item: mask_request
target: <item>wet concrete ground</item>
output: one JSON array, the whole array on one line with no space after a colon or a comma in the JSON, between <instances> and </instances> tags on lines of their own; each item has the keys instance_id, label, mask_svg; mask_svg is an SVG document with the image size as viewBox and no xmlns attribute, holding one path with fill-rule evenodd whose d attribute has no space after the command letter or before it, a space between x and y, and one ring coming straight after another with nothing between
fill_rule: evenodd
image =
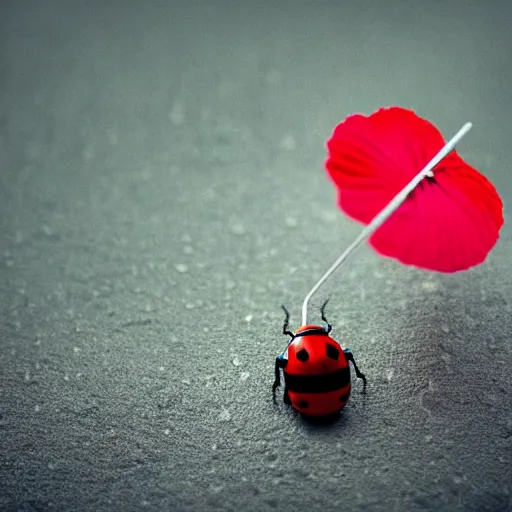
<instances>
[{"instance_id":1,"label":"wet concrete ground","mask_svg":"<svg viewBox=\"0 0 512 512\"><path fill-rule=\"evenodd\" d=\"M312 316L327 296L334 337L350 347L370 383L364 396L358 384L340 420L329 426L309 425L271 398L274 357L283 350L281 302L291 308L293 328L299 325L301 300L318 277L360 230L336 210L334 191L323 172L324 144L334 125L350 113L396 104L412 108L438 125L448 139L468 120L475 126L459 147L462 156L492 179L507 206L512 201L510 136L512 64L511 7L504 1L229 2L35 1L3 1L0 15L0 509L7 511L58 510L289 511L511 511L511 504L512 237L508 225L487 263L472 271L450 276L425 273L379 257L366 246L328 283L312 304Z\"/></svg>"}]
</instances>

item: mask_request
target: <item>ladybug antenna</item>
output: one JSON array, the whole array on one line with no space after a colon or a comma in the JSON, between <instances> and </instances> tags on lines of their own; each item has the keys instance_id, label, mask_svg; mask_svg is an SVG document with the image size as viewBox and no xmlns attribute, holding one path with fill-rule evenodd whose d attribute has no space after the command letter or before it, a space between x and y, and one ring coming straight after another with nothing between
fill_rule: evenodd
<instances>
[{"instance_id":1,"label":"ladybug antenna","mask_svg":"<svg viewBox=\"0 0 512 512\"><path fill-rule=\"evenodd\" d=\"M288 335L293 339L295 336L292 332L288 330L288 326L289 318L290 316L288 311L283 304L281 307L285 313L285 318L283 326L283 331L282 331L284 335Z\"/></svg>"},{"instance_id":2,"label":"ladybug antenna","mask_svg":"<svg viewBox=\"0 0 512 512\"><path fill-rule=\"evenodd\" d=\"M321 317L323 321L327 324L327 330L326 328L327 333L330 333L332 329L331 323L330 325L327 319L326 319L324 311L329 299L327 299L324 303L321 308Z\"/></svg>"}]
</instances>

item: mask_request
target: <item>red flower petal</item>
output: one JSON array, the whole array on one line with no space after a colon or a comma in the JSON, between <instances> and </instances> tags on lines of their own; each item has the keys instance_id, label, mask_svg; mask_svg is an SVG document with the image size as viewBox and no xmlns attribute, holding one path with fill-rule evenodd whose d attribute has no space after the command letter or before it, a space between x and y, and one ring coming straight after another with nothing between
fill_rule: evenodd
<instances>
[{"instance_id":1,"label":"red flower petal","mask_svg":"<svg viewBox=\"0 0 512 512\"><path fill-rule=\"evenodd\" d=\"M483 262L498 239L503 222L503 204L493 185L481 174L462 160L453 150L434 170L434 179L424 179L403 204L370 239L371 245L381 254L398 259L403 263L427 269L448 272L463 270ZM329 154L325 166L338 191L338 203L341 209L353 219L368 224L411 179L426 165L446 143L437 128L411 111L398 107L392 107L379 110L370 116L353 115L337 126L327 144Z\"/></svg>"}]
</instances>

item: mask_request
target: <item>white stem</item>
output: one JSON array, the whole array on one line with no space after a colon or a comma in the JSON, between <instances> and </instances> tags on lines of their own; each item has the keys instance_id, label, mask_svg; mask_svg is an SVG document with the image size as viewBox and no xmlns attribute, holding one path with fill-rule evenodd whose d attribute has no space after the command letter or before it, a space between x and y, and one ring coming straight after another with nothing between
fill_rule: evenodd
<instances>
[{"instance_id":1,"label":"white stem","mask_svg":"<svg viewBox=\"0 0 512 512\"><path fill-rule=\"evenodd\" d=\"M364 241L372 235L398 208L421 181L427 176L433 176L433 168L450 153L456 145L468 132L472 128L472 124L468 122L456 134L412 180L409 184L404 187L372 221L364 228L360 234L344 252L340 256L312 288L305 298L302 307L302 325L307 325L307 313L308 303L311 298L321 286L350 254Z\"/></svg>"}]
</instances>

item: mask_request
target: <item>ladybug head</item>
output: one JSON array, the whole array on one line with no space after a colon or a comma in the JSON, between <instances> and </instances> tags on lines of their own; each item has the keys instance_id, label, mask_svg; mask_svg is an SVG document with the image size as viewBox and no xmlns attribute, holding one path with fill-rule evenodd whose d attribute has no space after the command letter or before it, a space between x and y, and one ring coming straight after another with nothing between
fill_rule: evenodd
<instances>
[{"instance_id":1,"label":"ladybug head","mask_svg":"<svg viewBox=\"0 0 512 512\"><path fill-rule=\"evenodd\" d=\"M295 338L303 336L314 335L326 335L328 334L327 329L317 325L304 325L306 326L302 326L294 332L294 336Z\"/></svg>"},{"instance_id":2,"label":"ladybug head","mask_svg":"<svg viewBox=\"0 0 512 512\"><path fill-rule=\"evenodd\" d=\"M315 334L322 335L327 335L331 332L332 328L331 324L327 320L324 313L325 307L328 301L328 298L324 303L321 308L321 318L328 325L324 328L316 325L308 325L302 326L293 333L288 329L289 317L289 313L283 304L282 308L285 313L285 319L283 327L283 334L287 335L291 337L291 341L298 336L302 336Z\"/></svg>"}]
</instances>

